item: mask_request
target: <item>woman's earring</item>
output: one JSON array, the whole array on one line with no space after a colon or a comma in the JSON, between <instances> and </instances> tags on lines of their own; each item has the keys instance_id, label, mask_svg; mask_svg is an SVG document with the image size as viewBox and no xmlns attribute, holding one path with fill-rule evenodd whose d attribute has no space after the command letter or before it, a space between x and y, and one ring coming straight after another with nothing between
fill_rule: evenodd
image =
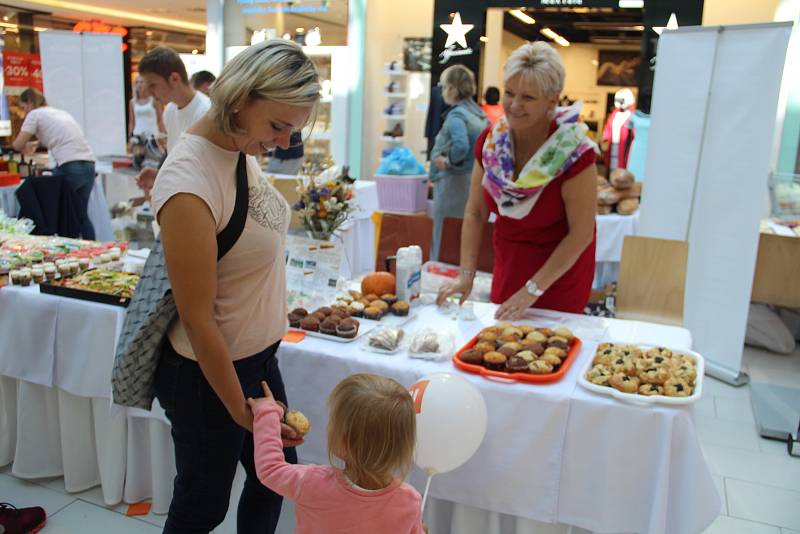
<instances>
[{"instance_id":1,"label":"woman's earring","mask_svg":"<svg viewBox=\"0 0 800 534\"><path fill-rule=\"evenodd\" d=\"M239 110L238 109L234 109L232 110L234 114L238 114L239 112Z\"/></svg>"},{"instance_id":2,"label":"woman's earring","mask_svg":"<svg viewBox=\"0 0 800 534\"><path fill-rule=\"evenodd\" d=\"M554 109L550 109L549 111L548 109L547 115L548 119L552 120L555 116L555 111Z\"/></svg>"}]
</instances>

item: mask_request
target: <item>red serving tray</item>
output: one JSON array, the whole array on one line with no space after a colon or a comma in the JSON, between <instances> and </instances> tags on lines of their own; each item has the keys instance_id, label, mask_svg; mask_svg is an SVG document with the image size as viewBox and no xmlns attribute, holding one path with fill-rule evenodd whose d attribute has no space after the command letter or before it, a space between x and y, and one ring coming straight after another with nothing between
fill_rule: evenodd
<instances>
[{"instance_id":1,"label":"red serving tray","mask_svg":"<svg viewBox=\"0 0 800 534\"><path fill-rule=\"evenodd\" d=\"M470 364L461 361L460 356L464 351L470 349L477 343L479 335L476 335L452 357L453 365L464 371L480 375L486 378L498 378L512 381L525 382L535 384L550 383L558 381L563 378L576 358L582 345L582 341L578 338L574 337L566 357L557 371L549 374L535 374L516 372L497 371L488 369L482 365Z\"/></svg>"}]
</instances>

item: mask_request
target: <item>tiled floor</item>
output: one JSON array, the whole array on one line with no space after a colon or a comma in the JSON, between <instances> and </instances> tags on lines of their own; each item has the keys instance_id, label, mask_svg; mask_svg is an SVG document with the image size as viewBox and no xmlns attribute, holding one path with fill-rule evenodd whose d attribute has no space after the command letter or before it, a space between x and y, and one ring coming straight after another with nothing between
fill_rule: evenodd
<instances>
[{"instance_id":1,"label":"tiled floor","mask_svg":"<svg viewBox=\"0 0 800 534\"><path fill-rule=\"evenodd\" d=\"M749 387L735 388L707 377L704 397L696 407L696 423L702 446L723 500L722 514L705 534L800 534L800 459L787 456L785 444L763 439L756 434L750 400ZM42 534L104 533L125 534L160 533L165 517L156 515L126 517L126 505L105 507L99 488L76 494L66 494L62 478L28 482L11 477L7 468L0 468L0 501L12 500L18 506L44 506L50 519ZM800 385L800 349L791 356L782 356L748 348L745 352L744 367L754 381L794 386ZM227 519L215 532L226 534L235 534L235 500L241 488L241 477L239 472L232 495L232 502ZM291 512L285 509L278 532L285 534L292 532Z\"/></svg>"}]
</instances>

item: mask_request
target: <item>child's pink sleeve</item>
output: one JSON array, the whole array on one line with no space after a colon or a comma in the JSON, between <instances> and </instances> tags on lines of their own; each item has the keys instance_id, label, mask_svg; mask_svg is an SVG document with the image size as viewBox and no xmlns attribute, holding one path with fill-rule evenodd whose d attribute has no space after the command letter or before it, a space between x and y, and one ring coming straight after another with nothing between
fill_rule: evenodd
<instances>
[{"instance_id":1,"label":"child's pink sleeve","mask_svg":"<svg viewBox=\"0 0 800 534\"><path fill-rule=\"evenodd\" d=\"M253 408L254 416L254 457L256 473L260 481L273 491L294 501L299 501L304 477L311 466L304 466L289 464L285 460L281 438L281 428L280 424L283 409L273 401L258 402Z\"/></svg>"}]
</instances>

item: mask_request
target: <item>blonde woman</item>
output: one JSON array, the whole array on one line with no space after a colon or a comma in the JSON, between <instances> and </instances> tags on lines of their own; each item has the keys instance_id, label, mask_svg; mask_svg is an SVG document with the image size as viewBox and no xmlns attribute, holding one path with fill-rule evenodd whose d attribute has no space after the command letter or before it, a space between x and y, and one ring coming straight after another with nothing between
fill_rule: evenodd
<instances>
[{"instance_id":1,"label":"blonde woman","mask_svg":"<svg viewBox=\"0 0 800 534\"><path fill-rule=\"evenodd\" d=\"M500 304L496 314L499 319L519 318L531 306L581 314L588 301L594 273L596 188L596 145L586 137L586 126L577 122L579 107L555 109L564 85L565 71L557 52L545 42L526 43L512 53L505 66L503 105L506 115L481 134L475 147L475 161L461 235L460 278L443 287L438 298L440 303L452 294L459 293L463 302L470 294L477 264L483 225L491 212L497 215L493 235L495 257L491 296L493 302Z\"/></svg>"},{"instance_id":2,"label":"blonde woman","mask_svg":"<svg viewBox=\"0 0 800 534\"><path fill-rule=\"evenodd\" d=\"M295 503L297 530L301 532L335 532L355 534L395 533L416 534L426 531L421 519L421 496L413 487L403 482L412 464L416 438L415 413L412 399L408 391L394 380L371 374L354 374L339 383L329 397L328 449L331 463L342 464L341 468L315 465L292 466L285 461L281 452L279 425L284 410L274 399L268 385L263 385L265 398L249 401L255 415L255 443L256 469L260 480L266 485Z\"/></svg>"},{"instance_id":3,"label":"blonde woman","mask_svg":"<svg viewBox=\"0 0 800 534\"><path fill-rule=\"evenodd\" d=\"M473 73L462 65L453 65L442 72L440 80L444 102L451 106L445 114L443 126L437 135L431 154L430 180L433 184L433 233L431 259L438 259L444 217L453 217L462 218L470 189L470 178L474 163L473 148L480 133L489 123L484 112L473 99L476 92L476 83Z\"/></svg>"},{"instance_id":4,"label":"blonde woman","mask_svg":"<svg viewBox=\"0 0 800 534\"><path fill-rule=\"evenodd\" d=\"M146 138L166 131L162 120L163 106L150 94L146 81L142 76L138 76L134 84L134 95L129 104L129 126L128 137L136 136L140 135Z\"/></svg>"},{"instance_id":5,"label":"blonde woman","mask_svg":"<svg viewBox=\"0 0 800 534\"><path fill-rule=\"evenodd\" d=\"M156 394L172 425L177 470L172 501L164 532L210 532L225 519L236 465L241 461L248 476L239 502L237 526L239 533L272 533L277 524L283 498L259 484L253 462L252 414L245 398L259 395L261 381L266 381L280 401L287 401L275 353L286 328L284 245L290 214L286 201L263 177L254 156L274 146L287 147L291 133L302 128L314 114L319 98L320 85L317 70L298 45L284 40L272 40L249 47L227 64L214 86L210 110L187 130L181 141L169 153L153 190L153 204L160 224L164 253L179 316L170 327L156 375ZM217 236L228 226L237 205L237 167L246 172L247 188L246 216L242 232L230 250L218 261ZM303 442L288 425L281 428L287 461L296 462L295 446Z\"/></svg>"}]
</instances>

